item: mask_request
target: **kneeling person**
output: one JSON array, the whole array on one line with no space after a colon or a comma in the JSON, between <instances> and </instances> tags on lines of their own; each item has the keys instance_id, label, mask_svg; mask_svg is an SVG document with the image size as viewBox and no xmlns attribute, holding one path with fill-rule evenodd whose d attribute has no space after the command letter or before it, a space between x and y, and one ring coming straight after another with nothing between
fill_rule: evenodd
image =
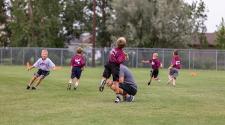
<instances>
[{"instance_id":1,"label":"kneeling person","mask_svg":"<svg viewBox=\"0 0 225 125\"><path fill-rule=\"evenodd\" d=\"M130 102L134 101L134 96L136 95L137 91L137 86L133 76L130 70L125 65L121 64L120 66L119 79L119 83L117 84L112 82L112 80L107 80L107 83L110 88L116 93L116 96L115 103L117 103L121 102L121 96L122 96L124 101Z\"/></svg>"}]
</instances>

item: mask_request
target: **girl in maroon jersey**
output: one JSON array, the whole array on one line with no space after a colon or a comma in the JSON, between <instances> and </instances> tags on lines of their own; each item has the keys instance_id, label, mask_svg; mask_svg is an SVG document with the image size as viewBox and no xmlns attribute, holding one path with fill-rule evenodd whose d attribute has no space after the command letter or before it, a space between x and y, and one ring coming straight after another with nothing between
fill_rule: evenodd
<instances>
[{"instance_id":1,"label":"girl in maroon jersey","mask_svg":"<svg viewBox=\"0 0 225 125\"><path fill-rule=\"evenodd\" d=\"M168 79L169 77L168 84L172 83L172 84L175 88L176 84L176 78L177 78L179 73L179 69L181 69L181 59L179 55L178 56L178 51L176 50L174 50L173 55L171 62L171 64L169 68L169 74Z\"/></svg>"},{"instance_id":2,"label":"girl in maroon jersey","mask_svg":"<svg viewBox=\"0 0 225 125\"><path fill-rule=\"evenodd\" d=\"M67 89L70 90L73 84L74 87L74 90L76 90L79 84L79 81L80 77L85 65L85 60L83 54L83 49L80 47L78 47L77 50L77 54L74 55L71 59L71 78L69 82L68 87Z\"/></svg>"},{"instance_id":3,"label":"girl in maroon jersey","mask_svg":"<svg viewBox=\"0 0 225 125\"><path fill-rule=\"evenodd\" d=\"M109 54L108 57L108 61L106 65L103 67L105 67L102 77L102 79L99 86L99 90L101 93L104 89L105 83L106 85L106 80L110 78L111 74L113 78L113 82L118 85L119 83L119 78L120 64L121 64L126 61L126 54L123 50L123 49L126 45L126 39L123 37L121 37L116 41L117 47L112 49Z\"/></svg>"}]
</instances>

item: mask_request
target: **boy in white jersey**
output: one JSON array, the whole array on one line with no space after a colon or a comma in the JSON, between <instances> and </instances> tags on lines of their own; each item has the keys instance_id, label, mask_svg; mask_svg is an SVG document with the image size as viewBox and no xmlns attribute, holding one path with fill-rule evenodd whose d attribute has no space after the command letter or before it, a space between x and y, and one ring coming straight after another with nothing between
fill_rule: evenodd
<instances>
[{"instance_id":1,"label":"boy in white jersey","mask_svg":"<svg viewBox=\"0 0 225 125\"><path fill-rule=\"evenodd\" d=\"M37 74L36 72L33 77L30 81L29 84L28 84L26 89L30 89L31 88L33 90L35 90L44 78L48 75L49 75L51 69L55 69L55 65L48 57L48 51L45 49L43 49L41 53L41 58L38 59L33 65L34 66L30 66L27 70L29 71L34 68L38 68ZM32 85L35 81L36 79L36 83L35 87L34 84L32 87Z\"/></svg>"}]
</instances>

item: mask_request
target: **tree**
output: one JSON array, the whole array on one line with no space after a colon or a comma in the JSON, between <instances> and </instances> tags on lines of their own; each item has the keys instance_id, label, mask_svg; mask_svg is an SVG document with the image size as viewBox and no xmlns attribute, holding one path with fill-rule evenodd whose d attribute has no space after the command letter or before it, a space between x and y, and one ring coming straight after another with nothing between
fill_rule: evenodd
<instances>
[{"instance_id":1,"label":"tree","mask_svg":"<svg viewBox=\"0 0 225 125\"><path fill-rule=\"evenodd\" d=\"M192 36L200 42L200 47L203 48L207 48L208 46L208 42L206 38L205 34L207 30L207 29L205 25L205 21L207 20L206 7L205 3L201 0L198 2L194 2L189 6L191 10L191 19L192 27L193 31Z\"/></svg>"},{"instance_id":2,"label":"tree","mask_svg":"<svg viewBox=\"0 0 225 125\"><path fill-rule=\"evenodd\" d=\"M224 18L222 18L222 20L219 26L218 27L218 31L216 33L217 36L216 41L218 45L219 48L221 49L225 49L225 25Z\"/></svg>"},{"instance_id":3,"label":"tree","mask_svg":"<svg viewBox=\"0 0 225 125\"><path fill-rule=\"evenodd\" d=\"M61 28L61 23L59 19L59 15L61 11L62 7L60 5L58 1L52 0L37 0L39 1L29 0L26 1L22 0L14 0L16 1L11 1L12 5L11 10L11 14L12 20L9 25L12 32L12 34L10 38L11 44L11 46L24 46L33 47L37 46L48 47L62 47L64 46L64 42L59 32Z\"/></svg>"},{"instance_id":4,"label":"tree","mask_svg":"<svg viewBox=\"0 0 225 125\"><path fill-rule=\"evenodd\" d=\"M6 45L7 47L9 43L8 42L9 31L7 23L7 17L6 13L7 9L8 6L6 1L2 0L0 2L0 46L6 47Z\"/></svg>"},{"instance_id":5,"label":"tree","mask_svg":"<svg viewBox=\"0 0 225 125\"><path fill-rule=\"evenodd\" d=\"M125 0L121 1L117 0L114 5L116 12L116 17L115 24L111 27L115 27L112 33L116 36L120 34L125 35L128 39L129 43L133 46L146 47L185 47L188 42L189 42L191 31L188 14L190 10L189 10L184 2L180 0L173 0L169 1L161 0L147 0L135 1Z\"/></svg>"}]
</instances>

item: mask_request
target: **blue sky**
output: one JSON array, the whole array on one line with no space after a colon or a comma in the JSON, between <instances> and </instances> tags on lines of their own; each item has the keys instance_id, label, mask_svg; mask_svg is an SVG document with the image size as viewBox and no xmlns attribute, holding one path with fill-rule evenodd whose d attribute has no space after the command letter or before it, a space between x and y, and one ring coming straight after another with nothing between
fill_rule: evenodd
<instances>
[{"instance_id":1,"label":"blue sky","mask_svg":"<svg viewBox=\"0 0 225 125\"><path fill-rule=\"evenodd\" d=\"M206 23L207 28L207 32L215 32L217 29L217 25L219 25L222 19L222 17L225 18L225 0L202 0L205 2L208 12L207 11L208 19ZM191 1L201 1L199 0L185 0L186 2L191 3L193 2Z\"/></svg>"}]
</instances>

